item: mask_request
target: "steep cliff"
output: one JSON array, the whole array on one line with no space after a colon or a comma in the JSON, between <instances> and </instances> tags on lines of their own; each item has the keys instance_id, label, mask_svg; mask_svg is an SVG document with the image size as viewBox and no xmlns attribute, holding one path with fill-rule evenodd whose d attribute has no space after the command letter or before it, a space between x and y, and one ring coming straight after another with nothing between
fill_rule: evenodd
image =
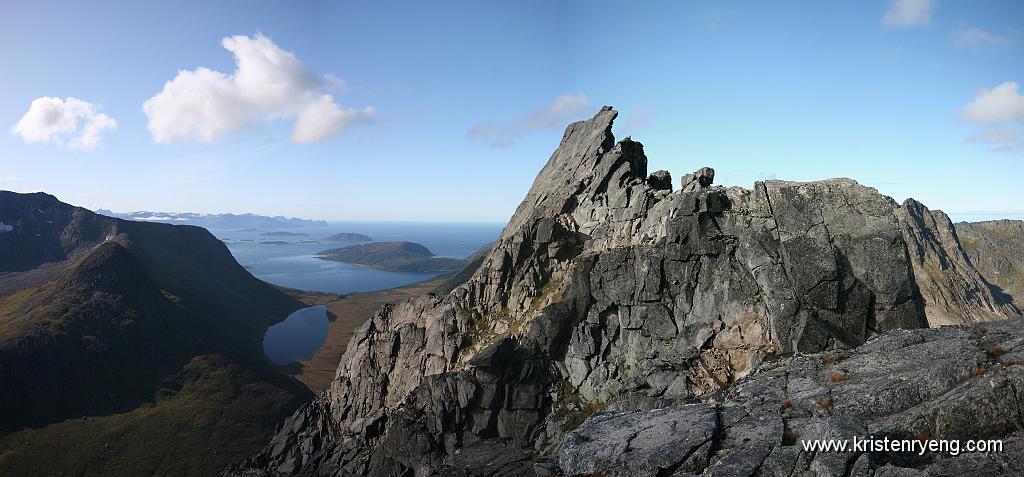
<instances>
[{"instance_id":1,"label":"steep cliff","mask_svg":"<svg viewBox=\"0 0 1024 477\"><path fill-rule=\"evenodd\" d=\"M1012 301L1017 308L1024 308L1024 221L1016 220L998 220L984 222L970 223L964 222L956 224L955 228L963 243L963 247L974 265L993 287L993 294L1007 301Z\"/></svg>"},{"instance_id":2,"label":"steep cliff","mask_svg":"<svg viewBox=\"0 0 1024 477\"><path fill-rule=\"evenodd\" d=\"M444 296L426 296L382 309L354 335L330 389L287 421L264 451L227 472L232 475L400 475L520 473L525 460L572 450L573 430L600 409L652 408L714 398L759 365L787 355L856 348L880 332L928 326L926 314L954 284L983 291L981 279L960 254L950 258L947 247L933 246L945 225L911 204L903 206L847 178L807 183L760 181L751 189L714 187L714 171L706 167L683 177L677 192L667 171L649 173L642 145L628 138L616 143L610 131L616 112L606 107L590 120L573 124L473 277ZM957 307L988 310L961 316L964 321L1002 316L1015 310L986 295L957 301ZM956 260L964 277L943 277L926 286L914 278L934 260ZM697 410L693 422L716 422L688 437L700 449L722 426L714 410ZM681 465L671 461L652 475ZM601 471L581 467L578 473Z\"/></svg>"},{"instance_id":3,"label":"steep cliff","mask_svg":"<svg viewBox=\"0 0 1024 477\"><path fill-rule=\"evenodd\" d=\"M1022 316L1020 309L1008 298L997 291L993 292L993 286L976 267L975 263L991 262L990 255L975 254L972 259L965 251L957 231L965 227L956 228L943 211L933 211L913 199L907 199L897 211L905 239L909 248L916 281L924 300L929 326L969 323ZM978 243L984 239L977 239L966 243ZM1024 257L1024 248L1016 256Z\"/></svg>"}]
</instances>

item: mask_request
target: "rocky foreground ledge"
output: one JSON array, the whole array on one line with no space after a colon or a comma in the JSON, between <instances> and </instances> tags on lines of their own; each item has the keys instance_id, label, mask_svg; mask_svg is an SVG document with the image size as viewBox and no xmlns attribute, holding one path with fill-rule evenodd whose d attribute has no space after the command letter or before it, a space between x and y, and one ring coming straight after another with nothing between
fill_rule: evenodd
<instances>
[{"instance_id":1,"label":"rocky foreground ledge","mask_svg":"<svg viewBox=\"0 0 1024 477\"><path fill-rule=\"evenodd\" d=\"M971 326L889 332L855 349L790 357L765 363L724 393L702 402L661 407L649 401L612 404L572 431L557 454L534 465L541 471L568 475L781 476L804 475L850 476L987 475L1024 475L1021 405L1024 395L1024 320L1012 319ZM943 453L831 452L804 450L804 442L828 439L850 442L867 437L927 441L940 438L956 440L1003 439L1003 452L947 454ZM457 454L451 459L455 468L489 465ZM525 465L512 471L517 462L506 462L505 469L516 475L527 475Z\"/></svg>"},{"instance_id":2,"label":"rocky foreground ledge","mask_svg":"<svg viewBox=\"0 0 1024 477\"><path fill-rule=\"evenodd\" d=\"M610 130L617 112L606 107L590 120L572 124L496 243L469 280L443 296L425 296L382 309L353 335L330 389L286 421L262 453L229 469L227 475L690 475L911 475L1016 474L1022 449L1015 437L1021 422L1015 359L1022 336L1016 299L974 266L947 217L912 200L901 204L847 178L812 182L764 181L750 189L714 186L714 170L705 167L683 177L677 190L666 170L648 174L643 145L629 138L616 142ZM804 452L801 440L873 434L925 439L1007 437L1004 454L914 457L876 453ZM961 327L926 329L930 325L953 323Z\"/></svg>"}]
</instances>

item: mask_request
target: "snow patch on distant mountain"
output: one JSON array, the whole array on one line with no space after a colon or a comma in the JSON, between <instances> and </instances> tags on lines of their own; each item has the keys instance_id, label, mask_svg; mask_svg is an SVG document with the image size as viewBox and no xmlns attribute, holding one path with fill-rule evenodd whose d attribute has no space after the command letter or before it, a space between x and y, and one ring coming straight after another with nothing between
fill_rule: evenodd
<instances>
[{"instance_id":1,"label":"snow patch on distant mountain","mask_svg":"<svg viewBox=\"0 0 1024 477\"><path fill-rule=\"evenodd\" d=\"M97 209L96 213L108 216L127 220L195 225L211 229L277 229L316 226L325 226L327 222L320 220L312 220L279 216L272 217L253 214L203 214L187 212L183 213L139 211L121 213L103 209Z\"/></svg>"}]
</instances>

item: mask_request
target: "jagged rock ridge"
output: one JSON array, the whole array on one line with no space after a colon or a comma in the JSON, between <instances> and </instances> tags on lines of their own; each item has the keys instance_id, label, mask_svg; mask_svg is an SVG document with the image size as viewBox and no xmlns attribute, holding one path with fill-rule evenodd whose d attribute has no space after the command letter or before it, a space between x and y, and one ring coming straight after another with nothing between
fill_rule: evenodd
<instances>
[{"instance_id":1,"label":"jagged rock ridge","mask_svg":"<svg viewBox=\"0 0 1024 477\"><path fill-rule=\"evenodd\" d=\"M1021 310L1013 304L1013 300L999 293L974 264L980 257L970 258L961 243L957 230L947 215L940 211L932 211L922 204L912 199L907 199L897 211L910 252L918 285L926 304L926 315L931 326L966 323L1021 316Z\"/></svg>"},{"instance_id":2,"label":"jagged rock ridge","mask_svg":"<svg viewBox=\"0 0 1024 477\"><path fill-rule=\"evenodd\" d=\"M707 399L724 391L765 360L787 355L857 347L880 332L927 326L926 310L934 294L921 294L916 274L919 267L904 238L909 226L895 201L846 178L806 183L758 181L753 189L713 187L714 171L706 167L684 177L676 193L668 171L649 173L642 145L628 138L616 143L610 129L617 112L606 107L590 120L569 125L561 142L474 276L445 296L426 296L380 310L352 339L330 389L287 421L265 451L228 471L232 475L302 474L313 475L401 475L519 473L529 456L561 455L551 469L587 473L588 469L573 470L573 432L594 412L612 406L654 408ZM722 425L698 427L681 439L701 449ZM658 472L683 466L664 454ZM705 422L716 412L701 410L688 422ZM668 426L678 415L670 411L657 417ZM701 461L684 467L699 471L711 464ZM606 421L596 416L580 429Z\"/></svg>"}]
</instances>

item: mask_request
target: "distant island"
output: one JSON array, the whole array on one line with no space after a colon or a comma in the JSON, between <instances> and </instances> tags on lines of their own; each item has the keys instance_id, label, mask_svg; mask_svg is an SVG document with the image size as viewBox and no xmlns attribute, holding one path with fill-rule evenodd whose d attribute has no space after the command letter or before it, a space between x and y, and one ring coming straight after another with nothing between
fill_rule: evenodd
<instances>
[{"instance_id":1,"label":"distant island","mask_svg":"<svg viewBox=\"0 0 1024 477\"><path fill-rule=\"evenodd\" d=\"M339 233L321 239L321 241L328 242L371 242L374 240L367 235L355 233L348 233L345 232Z\"/></svg>"},{"instance_id":2,"label":"distant island","mask_svg":"<svg viewBox=\"0 0 1024 477\"><path fill-rule=\"evenodd\" d=\"M310 234L302 233L298 233L283 231L276 231L272 232L267 232L260 234L264 236L283 237L290 237L307 236Z\"/></svg>"},{"instance_id":3,"label":"distant island","mask_svg":"<svg viewBox=\"0 0 1024 477\"><path fill-rule=\"evenodd\" d=\"M465 264L464 260L448 258L438 258L428 249L423 245L412 242L403 241L399 242L377 242L350 246L322 251L317 254L318 258L355 264L389 271L416 272L424 273L433 272L448 272L457 270Z\"/></svg>"},{"instance_id":4,"label":"distant island","mask_svg":"<svg viewBox=\"0 0 1024 477\"><path fill-rule=\"evenodd\" d=\"M314 226L327 226L326 221L284 217L280 216L271 217L253 214L211 214L160 212L140 211L120 213L104 209L97 209L95 213L105 216L135 221L194 225L210 229L230 229L248 231L256 231L262 229L281 229Z\"/></svg>"}]
</instances>

